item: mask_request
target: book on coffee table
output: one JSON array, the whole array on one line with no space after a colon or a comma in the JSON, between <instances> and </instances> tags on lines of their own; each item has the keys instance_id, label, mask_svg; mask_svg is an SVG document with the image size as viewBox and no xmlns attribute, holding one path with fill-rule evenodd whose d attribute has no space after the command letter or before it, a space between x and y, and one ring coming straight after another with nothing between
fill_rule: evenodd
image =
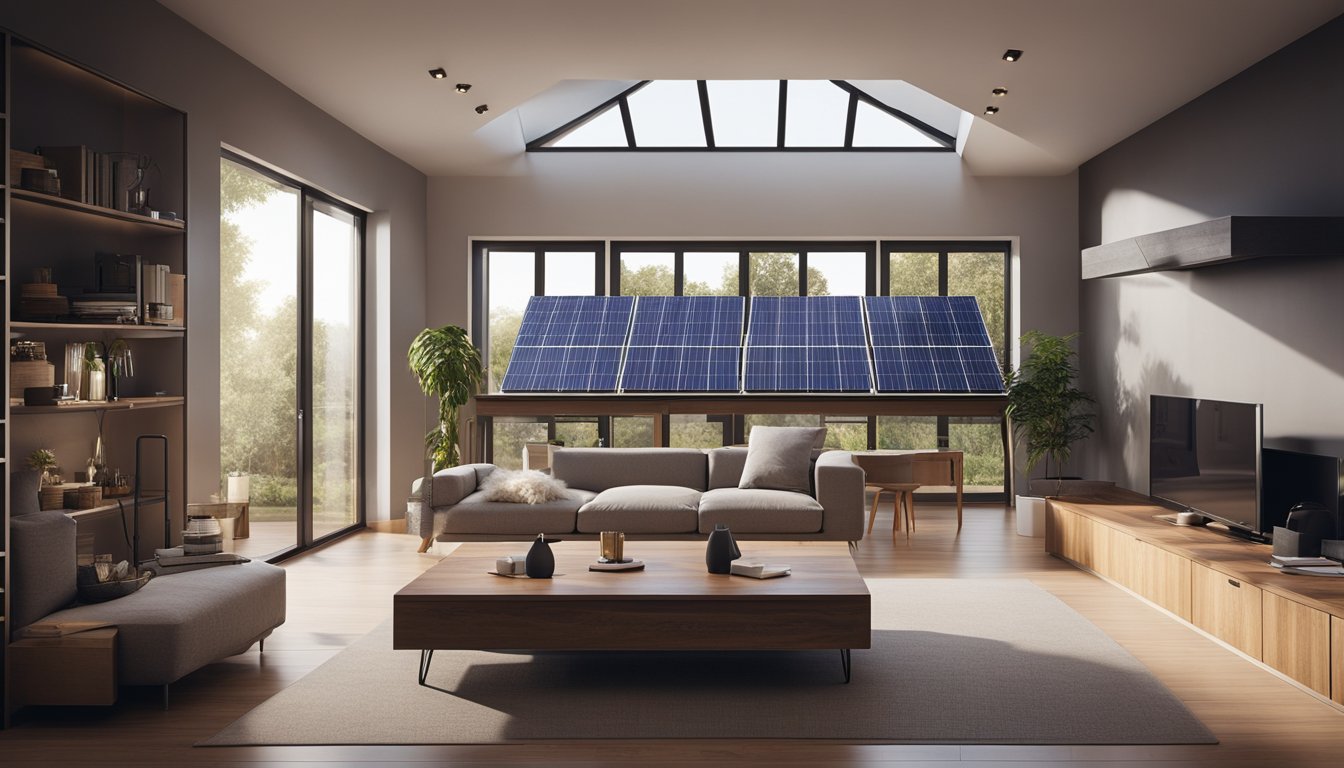
<instances>
[{"instance_id":1,"label":"book on coffee table","mask_svg":"<svg viewBox=\"0 0 1344 768\"><path fill-rule=\"evenodd\" d=\"M766 579L791 575L791 566L786 564L767 564L755 562L733 562L731 566L731 574L759 579Z\"/></svg>"}]
</instances>

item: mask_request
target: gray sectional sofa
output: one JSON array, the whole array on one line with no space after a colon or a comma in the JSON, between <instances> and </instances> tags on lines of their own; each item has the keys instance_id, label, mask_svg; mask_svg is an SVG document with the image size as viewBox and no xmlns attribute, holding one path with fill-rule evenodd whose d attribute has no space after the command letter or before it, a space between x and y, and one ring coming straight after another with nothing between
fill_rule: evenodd
<instances>
[{"instance_id":1,"label":"gray sectional sofa","mask_svg":"<svg viewBox=\"0 0 1344 768\"><path fill-rule=\"evenodd\" d=\"M864 474L845 451L813 451L809 493L738 487L747 458L747 448L725 448L706 450L661 448L566 448L553 451L551 473L569 486L565 498L536 505L485 501L479 487L496 467L490 464L470 464L439 471L422 497L423 505L418 532L424 541L516 541L530 539L540 533L566 538L594 538L603 530L618 530L645 540L703 539L719 523L727 524L736 537L758 540L860 540L864 530Z\"/></svg>"}]
</instances>

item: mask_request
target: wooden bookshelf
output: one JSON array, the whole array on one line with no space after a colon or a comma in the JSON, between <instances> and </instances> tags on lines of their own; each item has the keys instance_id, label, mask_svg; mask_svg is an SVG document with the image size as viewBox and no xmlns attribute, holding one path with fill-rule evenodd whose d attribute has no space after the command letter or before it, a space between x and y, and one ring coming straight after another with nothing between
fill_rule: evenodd
<instances>
[{"instance_id":1,"label":"wooden bookshelf","mask_svg":"<svg viewBox=\"0 0 1344 768\"><path fill-rule=\"evenodd\" d=\"M101 436L107 470L135 467L136 435L167 435L170 445L165 477L157 451L147 462L154 466L139 483L146 488L171 488L172 515L181 520L186 494L186 328L182 325L129 325L33 321L19 315L24 284L55 282L60 296L76 299L91 292L125 293L117 288L100 288L96 253L137 255L143 264L161 264L177 275L187 274L187 165L185 112L74 62L32 41L0 31L3 136L6 144L0 176L0 228L5 255L0 282L7 299L5 321L7 336L44 342L58 383L64 383L67 346L94 343L104 356L112 340L125 339L134 359L134 375L117 377L119 400L28 407L11 397L4 404L2 439L5 478L26 465L9 457L25 457L38 447L54 450L63 474L72 479L82 472ZM116 560L131 557L114 516L134 499L111 500L93 509L69 511L98 553L111 552ZM124 176L107 165L129 157L146 158L149 209L174 213L172 218L158 218L91 203L125 198ZM34 152L44 146L47 165L62 171L61 187L70 197L17 188L11 176L11 151ZM163 515L147 515L142 521L146 541L162 540ZM9 622L8 560L0 553L0 590L5 590L1 622ZM13 706L9 678L0 682L5 726ZM11 551L8 496L5 491L2 551ZM101 164L65 162L73 147L86 151ZM5 651L10 627L0 634L0 674L6 668ZM6 357L3 382L8 392L9 365ZM185 305L174 312L184 318Z\"/></svg>"}]
</instances>

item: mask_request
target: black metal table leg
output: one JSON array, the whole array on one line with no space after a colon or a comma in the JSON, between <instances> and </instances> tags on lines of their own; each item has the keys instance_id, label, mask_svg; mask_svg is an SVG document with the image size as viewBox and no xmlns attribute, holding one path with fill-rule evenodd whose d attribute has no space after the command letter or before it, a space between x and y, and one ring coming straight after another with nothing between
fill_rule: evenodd
<instances>
[{"instance_id":1,"label":"black metal table leg","mask_svg":"<svg viewBox=\"0 0 1344 768\"><path fill-rule=\"evenodd\" d=\"M852 665L851 654L851 649L840 649L842 665L844 674L844 681L847 685L851 680Z\"/></svg>"},{"instance_id":2,"label":"black metal table leg","mask_svg":"<svg viewBox=\"0 0 1344 768\"><path fill-rule=\"evenodd\" d=\"M428 672L432 662L433 650L422 650L419 669L418 680L419 685L425 686Z\"/></svg>"}]
</instances>

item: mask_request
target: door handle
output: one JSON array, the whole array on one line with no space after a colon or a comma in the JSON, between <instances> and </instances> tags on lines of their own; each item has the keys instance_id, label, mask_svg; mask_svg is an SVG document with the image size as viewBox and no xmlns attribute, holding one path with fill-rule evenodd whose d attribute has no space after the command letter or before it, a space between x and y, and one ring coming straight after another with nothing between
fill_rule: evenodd
<instances>
[{"instance_id":1,"label":"door handle","mask_svg":"<svg viewBox=\"0 0 1344 768\"><path fill-rule=\"evenodd\" d=\"M1228 578L1227 581L1231 586L1238 588L1241 586L1239 582L1231 578Z\"/></svg>"}]
</instances>

